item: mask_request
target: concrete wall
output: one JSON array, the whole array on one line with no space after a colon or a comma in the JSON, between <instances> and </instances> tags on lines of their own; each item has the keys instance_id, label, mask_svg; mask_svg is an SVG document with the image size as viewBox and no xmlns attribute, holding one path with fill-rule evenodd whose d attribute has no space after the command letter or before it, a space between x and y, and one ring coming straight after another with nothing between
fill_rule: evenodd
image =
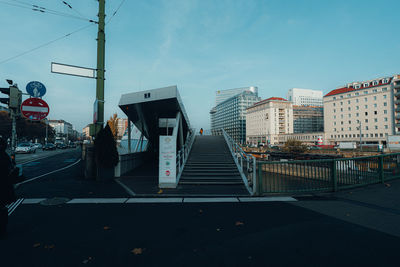
<instances>
[{"instance_id":1,"label":"concrete wall","mask_svg":"<svg viewBox=\"0 0 400 267\"><path fill-rule=\"evenodd\" d=\"M130 171L139 166L143 163L144 154L146 154L144 152L141 152L137 153L125 154L119 155L119 162L117 166L115 167L114 171L115 177L119 177L124 174Z\"/></svg>"}]
</instances>

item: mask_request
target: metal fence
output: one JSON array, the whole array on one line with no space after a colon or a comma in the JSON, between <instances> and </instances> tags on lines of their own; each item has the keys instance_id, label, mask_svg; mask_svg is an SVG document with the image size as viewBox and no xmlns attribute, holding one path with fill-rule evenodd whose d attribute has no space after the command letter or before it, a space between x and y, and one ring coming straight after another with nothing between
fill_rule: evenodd
<instances>
[{"instance_id":1,"label":"metal fence","mask_svg":"<svg viewBox=\"0 0 400 267\"><path fill-rule=\"evenodd\" d=\"M357 187L375 183L381 183L393 179L400 178L400 153L385 154L374 156L351 158L329 159L318 160L270 161L257 161L257 172L258 194L275 193L289 193L302 192L325 191L336 191L342 189Z\"/></svg>"}]
</instances>

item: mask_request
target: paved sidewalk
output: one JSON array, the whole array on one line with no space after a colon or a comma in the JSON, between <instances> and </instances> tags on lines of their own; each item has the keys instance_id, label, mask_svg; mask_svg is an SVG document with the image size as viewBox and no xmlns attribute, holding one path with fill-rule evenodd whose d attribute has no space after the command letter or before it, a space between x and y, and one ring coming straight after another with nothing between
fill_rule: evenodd
<instances>
[{"instance_id":1,"label":"paved sidewalk","mask_svg":"<svg viewBox=\"0 0 400 267\"><path fill-rule=\"evenodd\" d=\"M343 191L329 194L322 194L318 197L307 199L308 198L301 199L292 205L299 206L336 218L390 234L395 236L400 237L400 179L386 182L385 184L377 184L350 190Z\"/></svg>"}]
</instances>

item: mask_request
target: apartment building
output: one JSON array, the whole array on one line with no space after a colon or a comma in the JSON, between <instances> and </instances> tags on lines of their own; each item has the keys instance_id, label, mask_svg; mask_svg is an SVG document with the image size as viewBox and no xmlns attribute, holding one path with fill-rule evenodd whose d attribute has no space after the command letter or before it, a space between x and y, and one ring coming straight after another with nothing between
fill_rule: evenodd
<instances>
[{"instance_id":1,"label":"apartment building","mask_svg":"<svg viewBox=\"0 0 400 267\"><path fill-rule=\"evenodd\" d=\"M386 77L360 82L355 82L349 83L345 86L333 90L324 96L324 122L325 136L328 143L333 144L350 141L359 143L360 142L368 144L386 144L387 136L395 133L395 126L398 125L400 129L400 124L395 124L394 118L395 114L395 104L400 102L400 100L394 100L394 96L393 92L396 91L395 87L400 87L397 83L398 79L396 75L395 77ZM396 107L400 112L400 108Z\"/></svg>"},{"instance_id":2,"label":"apartment building","mask_svg":"<svg viewBox=\"0 0 400 267\"><path fill-rule=\"evenodd\" d=\"M293 133L293 104L285 99L278 97L272 97L256 103L248 108L247 107L246 120L246 142L257 145L258 143L273 144L279 144L279 135Z\"/></svg>"}]
</instances>

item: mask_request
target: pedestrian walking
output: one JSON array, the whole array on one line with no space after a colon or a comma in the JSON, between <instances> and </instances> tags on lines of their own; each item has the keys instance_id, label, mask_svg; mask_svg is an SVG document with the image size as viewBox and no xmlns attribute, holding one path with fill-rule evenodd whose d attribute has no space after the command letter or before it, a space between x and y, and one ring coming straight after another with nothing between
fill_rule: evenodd
<instances>
[{"instance_id":1,"label":"pedestrian walking","mask_svg":"<svg viewBox=\"0 0 400 267\"><path fill-rule=\"evenodd\" d=\"M18 168L15 167L10 157L6 152L7 144L6 140L2 137L0 137L0 239L4 239L6 236L8 220L8 210L6 205L10 204L16 201L16 197L13 184L15 179L18 175Z\"/></svg>"},{"instance_id":2,"label":"pedestrian walking","mask_svg":"<svg viewBox=\"0 0 400 267\"><path fill-rule=\"evenodd\" d=\"M200 135L203 135L203 128L201 128L200 131Z\"/></svg>"}]
</instances>

